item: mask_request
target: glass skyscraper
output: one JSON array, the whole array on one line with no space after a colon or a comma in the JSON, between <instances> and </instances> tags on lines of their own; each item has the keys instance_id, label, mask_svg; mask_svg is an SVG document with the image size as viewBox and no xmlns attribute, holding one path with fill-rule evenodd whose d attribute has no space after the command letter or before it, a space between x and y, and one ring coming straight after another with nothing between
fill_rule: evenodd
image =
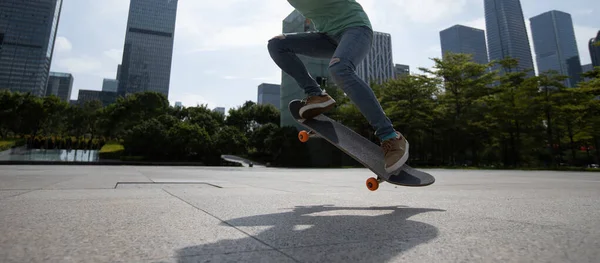
<instances>
[{"instance_id":1,"label":"glass skyscraper","mask_svg":"<svg viewBox=\"0 0 600 263\"><path fill-rule=\"evenodd\" d=\"M61 11L62 0L0 0L0 89L7 89L17 92L31 93L36 96L45 96L52 58L55 39Z\"/></svg>"},{"instance_id":2,"label":"glass skyscraper","mask_svg":"<svg viewBox=\"0 0 600 263\"><path fill-rule=\"evenodd\" d=\"M531 69L529 76L534 76L534 68L531 50L524 18L521 5L519 0L484 0L484 4L489 57L490 61L499 60L509 57L517 59L519 62L517 69L519 71ZM502 73L503 69L497 67L493 68L498 70Z\"/></svg>"},{"instance_id":3,"label":"glass skyscraper","mask_svg":"<svg viewBox=\"0 0 600 263\"><path fill-rule=\"evenodd\" d=\"M170 80L175 28L178 0L130 0L129 14L122 61L118 76L119 84L118 92L120 96L139 92L152 91L161 93L168 97Z\"/></svg>"},{"instance_id":4,"label":"glass skyscraper","mask_svg":"<svg viewBox=\"0 0 600 263\"><path fill-rule=\"evenodd\" d=\"M47 84L45 96L49 96L53 95L58 97L65 102L69 102L71 98L72 88L74 80L72 74L68 73L50 72L49 77Z\"/></svg>"},{"instance_id":5,"label":"glass skyscraper","mask_svg":"<svg viewBox=\"0 0 600 263\"><path fill-rule=\"evenodd\" d=\"M485 32L483 30L461 25L456 25L439 32L442 52L442 56L448 52L456 53L471 54L473 57L473 61L480 64L488 64L488 55L485 36Z\"/></svg>"},{"instance_id":6,"label":"glass skyscraper","mask_svg":"<svg viewBox=\"0 0 600 263\"><path fill-rule=\"evenodd\" d=\"M270 104L277 108L278 109L280 108L281 96L281 86L276 84L273 84L263 83L258 86L257 103L257 104L262 105Z\"/></svg>"},{"instance_id":7,"label":"glass skyscraper","mask_svg":"<svg viewBox=\"0 0 600 263\"><path fill-rule=\"evenodd\" d=\"M564 12L553 10L530 18L533 42L536 56L536 60L539 73L553 70L568 77L564 84L568 87L575 87L580 80L582 72L581 64L576 41L571 15Z\"/></svg>"},{"instance_id":8,"label":"glass skyscraper","mask_svg":"<svg viewBox=\"0 0 600 263\"><path fill-rule=\"evenodd\" d=\"M363 80L369 84L372 82L379 84L395 78L394 73L394 67L392 51L391 34L374 31L373 34L373 43L370 51L365 58L362 63L357 66L356 71L358 76Z\"/></svg>"},{"instance_id":9,"label":"glass skyscraper","mask_svg":"<svg viewBox=\"0 0 600 263\"><path fill-rule=\"evenodd\" d=\"M592 62L593 67L595 67L600 66L600 30L599 30L596 37L589 40L589 50Z\"/></svg>"},{"instance_id":10,"label":"glass skyscraper","mask_svg":"<svg viewBox=\"0 0 600 263\"><path fill-rule=\"evenodd\" d=\"M410 66L408 65L399 64L395 64L394 69L395 74L395 78L399 78L405 76L410 75Z\"/></svg>"}]
</instances>

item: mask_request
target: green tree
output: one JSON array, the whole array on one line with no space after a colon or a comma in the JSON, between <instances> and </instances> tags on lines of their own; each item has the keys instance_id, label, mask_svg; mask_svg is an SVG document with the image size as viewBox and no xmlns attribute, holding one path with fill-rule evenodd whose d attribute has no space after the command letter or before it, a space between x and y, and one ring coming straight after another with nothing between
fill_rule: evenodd
<instances>
[{"instance_id":1,"label":"green tree","mask_svg":"<svg viewBox=\"0 0 600 263\"><path fill-rule=\"evenodd\" d=\"M436 105L436 98L439 94L438 80L429 77L425 75L410 75L405 77L389 81L382 86L379 93L381 103L387 115L393 122L394 126L397 130L401 131L411 144L411 159L414 160L418 159L423 162L427 162L431 156L431 152L433 145L431 135L433 131L434 112Z\"/></svg>"},{"instance_id":2,"label":"green tree","mask_svg":"<svg viewBox=\"0 0 600 263\"><path fill-rule=\"evenodd\" d=\"M444 143L442 151L442 155L446 163L455 164L463 164L470 160L477 160L478 153L483 146L480 139L484 133L478 125L472 125L474 120L482 119L482 113L476 104L478 100L490 93L490 87L494 79L495 73L489 71L490 65L476 63L472 61L472 56L465 54L446 53L442 59L434 58L434 65L432 69L420 69L426 73L435 76L439 82L443 84L443 91L439 94L436 112L439 113L436 124L444 128L439 130L440 138ZM471 157L466 155L470 152Z\"/></svg>"}]
</instances>

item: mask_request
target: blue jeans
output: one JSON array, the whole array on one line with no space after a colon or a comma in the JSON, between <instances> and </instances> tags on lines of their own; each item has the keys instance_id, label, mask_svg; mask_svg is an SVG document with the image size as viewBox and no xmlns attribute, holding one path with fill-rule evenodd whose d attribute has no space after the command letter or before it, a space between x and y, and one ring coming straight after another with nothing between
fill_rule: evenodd
<instances>
[{"instance_id":1,"label":"blue jeans","mask_svg":"<svg viewBox=\"0 0 600 263\"><path fill-rule=\"evenodd\" d=\"M353 27L347 29L338 36L331 36L324 33L308 32L287 34L271 39L268 44L269 53L276 64L286 73L293 77L308 96L322 95L323 91L317 82L308 72L305 66L296 54L300 54L311 57L332 59L329 65L329 72L334 81L348 96L375 130L375 134L382 140L387 139L395 133L392 123L386 115L369 85L356 74L356 68L364 59L371 49L373 38L373 31L367 27Z\"/></svg>"}]
</instances>

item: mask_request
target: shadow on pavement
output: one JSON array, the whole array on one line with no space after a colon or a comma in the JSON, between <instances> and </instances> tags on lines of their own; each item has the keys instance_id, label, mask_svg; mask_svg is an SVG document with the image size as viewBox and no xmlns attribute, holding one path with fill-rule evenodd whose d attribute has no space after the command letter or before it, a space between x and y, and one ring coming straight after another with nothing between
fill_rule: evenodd
<instances>
[{"instance_id":1,"label":"shadow on pavement","mask_svg":"<svg viewBox=\"0 0 600 263\"><path fill-rule=\"evenodd\" d=\"M233 240L223 240L213 243L183 248L177 251L177 262L192 262L210 260L212 254L235 253L242 250L250 244L261 243L284 253L300 261L325 262L341 260L346 261L353 261L384 262L414 247L434 239L438 234L438 230L435 226L407 219L415 215L428 212L442 212L446 210L402 207L393 206L389 207L360 207L309 206L307 207L297 207L292 211L287 212L246 217L229 220L221 224L235 227L251 235L245 238ZM233 261L263 261L259 256L255 255L252 259L241 257Z\"/></svg>"}]
</instances>

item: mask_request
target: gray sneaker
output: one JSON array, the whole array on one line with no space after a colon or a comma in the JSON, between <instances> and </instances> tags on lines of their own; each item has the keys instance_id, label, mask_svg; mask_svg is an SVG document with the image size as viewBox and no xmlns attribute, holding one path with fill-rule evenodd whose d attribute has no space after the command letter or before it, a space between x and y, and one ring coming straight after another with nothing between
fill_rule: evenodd
<instances>
[{"instance_id":1,"label":"gray sneaker","mask_svg":"<svg viewBox=\"0 0 600 263\"><path fill-rule=\"evenodd\" d=\"M384 141L380 144L384 153L385 165L386 172L390 173L394 172L399 169L405 164L408 159L409 155L409 144L408 142L401 133L397 132L397 137L389 140Z\"/></svg>"},{"instance_id":2,"label":"gray sneaker","mask_svg":"<svg viewBox=\"0 0 600 263\"><path fill-rule=\"evenodd\" d=\"M330 96L326 94L316 96L310 96L306 99L305 104L299 111L300 116L304 119L311 119L321 114L330 110L335 107L336 101Z\"/></svg>"}]
</instances>

